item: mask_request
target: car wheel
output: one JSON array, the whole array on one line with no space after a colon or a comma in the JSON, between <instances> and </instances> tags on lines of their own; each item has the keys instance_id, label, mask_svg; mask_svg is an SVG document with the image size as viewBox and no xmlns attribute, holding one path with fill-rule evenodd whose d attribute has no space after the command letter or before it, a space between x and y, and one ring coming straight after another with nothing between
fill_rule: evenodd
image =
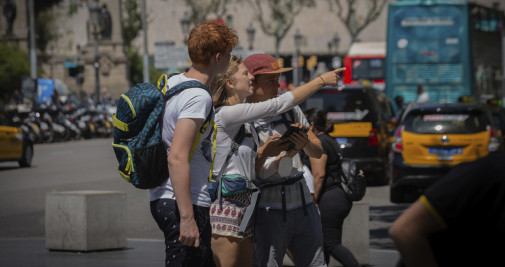
<instances>
[{"instance_id":1,"label":"car wheel","mask_svg":"<svg viewBox=\"0 0 505 267\"><path fill-rule=\"evenodd\" d=\"M403 187L395 187L394 188L392 178L389 184L390 190L389 189L390 202L398 204L400 203L404 203L404 192Z\"/></svg>"},{"instance_id":2,"label":"car wheel","mask_svg":"<svg viewBox=\"0 0 505 267\"><path fill-rule=\"evenodd\" d=\"M390 190L390 202L395 203L403 203L404 201L403 196L403 192L401 192Z\"/></svg>"},{"instance_id":3,"label":"car wheel","mask_svg":"<svg viewBox=\"0 0 505 267\"><path fill-rule=\"evenodd\" d=\"M383 167L382 176L382 180L379 182L381 186L385 185L389 185L391 178L390 180L391 174L391 170L388 161L385 161Z\"/></svg>"},{"instance_id":4,"label":"car wheel","mask_svg":"<svg viewBox=\"0 0 505 267\"><path fill-rule=\"evenodd\" d=\"M29 144L25 144L24 146L22 159L19 162L20 167L30 167L32 162L33 154L33 146Z\"/></svg>"}]
</instances>

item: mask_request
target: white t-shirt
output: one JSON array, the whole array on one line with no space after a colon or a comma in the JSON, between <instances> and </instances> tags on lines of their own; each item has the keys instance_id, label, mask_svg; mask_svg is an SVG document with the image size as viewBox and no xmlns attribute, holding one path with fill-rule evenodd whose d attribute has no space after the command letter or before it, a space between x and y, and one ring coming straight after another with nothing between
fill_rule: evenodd
<instances>
[{"instance_id":1,"label":"white t-shirt","mask_svg":"<svg viewBox=\"0 0 505 267\"><path fill-rule=\"evenodd\" d=\"M270 116L285 112L294 107L294 98L291 93L287 93L275 98L263 102L255 103L243 103L230 106L226 106L220 107L216 113L215 120L218 129L217 138L217 150L213 174L217 175L221 169L224 162L231 148L232 141L238 132L242 124L250 122L266 116ZM226 174L241 174L251 179L255 177L255 156L256 158L255 141L259 138L252 138L256 133L251 130L248 123L246 126L246 135L239 147L237 153L233 154L227 165Z\"/></svg>"},{"instance_id":2,"label":"white t-shirt","mask_svg":"<svg viewBox=\"0 0 505 267\"><path fill-rule=\"evenodd\" d=\"M205 120L213 108L212 99L209 93L200 88L189 88L170 98L165 105L165 111L163 119L162 139L169 154L176 123L178 119L186 118L201 119ZM192 203L199 206L206 207L210 207L211 201L208 193L209 175L213 155L212 146L212 138L213 128L211 123L206 130L201 136L190 163L190 187ZM150 201L162 198L175 198L171 180L168 178L163 184L156 188L150 189ZM170 78L167 83L169 88L186 81L193 80L186 77L181 73ZM214 113L211 118L214 119Z\"/></svg>"},{"instance_id":3,"label":"white t-shirt","mask_svg":"<svg viewBox=\"0 0 505 267\"><path fill-rule=\"evenodd\" d=\"M429 101L429 96L427 92L424 92L422 93L418 96L417 103L428 103Z\"/></svg>"}]
</instances>

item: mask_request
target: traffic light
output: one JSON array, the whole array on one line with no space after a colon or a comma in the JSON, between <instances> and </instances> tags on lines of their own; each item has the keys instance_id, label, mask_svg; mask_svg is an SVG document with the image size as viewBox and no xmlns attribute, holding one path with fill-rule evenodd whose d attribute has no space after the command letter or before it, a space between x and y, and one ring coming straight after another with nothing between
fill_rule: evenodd
<instances>
[{"instance_id":1,"label":"traffic light","mask_svg":"<svg viewBox=\"0 0 505 267\"><path fill-rule=\"evenodd\" d=\"M280 68L283 68L284 66L284 62L283 58L278 58L277 60Z\"/></svg>"},{"instance_id":2,"label":"traffic light","mask_svg":"<svg viewBox=\"0 0 505 267\"><path fill-rule=\"evenodd\" d=\"M83 72L84 70L84 66L80 65L76 65L76 66L69 67L68 70L68 75L72 77L76 77L78 74Z\"/></svg>"},{"instance_id":3,"label":"traffic light","mask_svg":"<svg viewBox=\"0 0 505 267\"><path fill-rule=\"evenodd\" d=\"M306 67L309 71L314 68L317 64L317 56L311 56L307 61Z\"/></svg>"},{"instance_id":4,"label":"traffic light","mask_svg":"<svg viewBox=\"0 0 505 267\"><path fill-rule=\"evenodd\" d=\"M298 59L298 64L299 62L298 67L303 67L304 65L304 57L303 56L299 56Z\"/></svg>"}]
</instances>

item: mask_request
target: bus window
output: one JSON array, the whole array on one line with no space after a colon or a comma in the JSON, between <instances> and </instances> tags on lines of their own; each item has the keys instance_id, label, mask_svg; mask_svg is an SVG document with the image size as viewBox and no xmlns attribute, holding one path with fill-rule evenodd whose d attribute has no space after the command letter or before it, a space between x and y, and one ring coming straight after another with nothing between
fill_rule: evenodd
<instances>
[{"instance_id":1,"label":"bus window","mask_svg":"<svg viewBox=\"0 0 505 267\"><path fill-rule=\"evenodd\" d=\"M385 42L357 42L352 44L344 60L344 64L347 69L344 73L344 84L355 84L363 80L367 80L376 84L384 84L384 76Z\"/></svg>"},{"instance_id":2,"label":"bus window","mask_svg":"<svg viewBox=\"0 0 505 267\"><path fill-rule=\"evenodd\" d=\"M368 59L352 59L352 66L351 70L352 80L375 80L384 79L384 72L383 63L384 59L380 58L372 58Z\"/></svg>"}]
</instances>

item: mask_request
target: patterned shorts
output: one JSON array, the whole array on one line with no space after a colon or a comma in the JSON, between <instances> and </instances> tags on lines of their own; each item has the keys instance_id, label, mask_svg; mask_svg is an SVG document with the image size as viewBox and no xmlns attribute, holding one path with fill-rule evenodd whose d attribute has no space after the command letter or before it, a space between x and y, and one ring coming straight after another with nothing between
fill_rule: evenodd
<instances>
[{"instance_id":1,"label":"patterned shorts","mask_svg":"<svg viewBox=\"0 0 505 267\"><path fill-rule=\"evenodd\" d=\"M210 208L210 220L212 228L212 234L241 238L248 237L252 235L251 223L249 223L244 236L239 236L238 233L239 228L246 209L251 201L251 194L249 193L230 196L222 197L222 210L220 207L220 200L216 199L212 204Z\"/></svg>"}]
</instances>

